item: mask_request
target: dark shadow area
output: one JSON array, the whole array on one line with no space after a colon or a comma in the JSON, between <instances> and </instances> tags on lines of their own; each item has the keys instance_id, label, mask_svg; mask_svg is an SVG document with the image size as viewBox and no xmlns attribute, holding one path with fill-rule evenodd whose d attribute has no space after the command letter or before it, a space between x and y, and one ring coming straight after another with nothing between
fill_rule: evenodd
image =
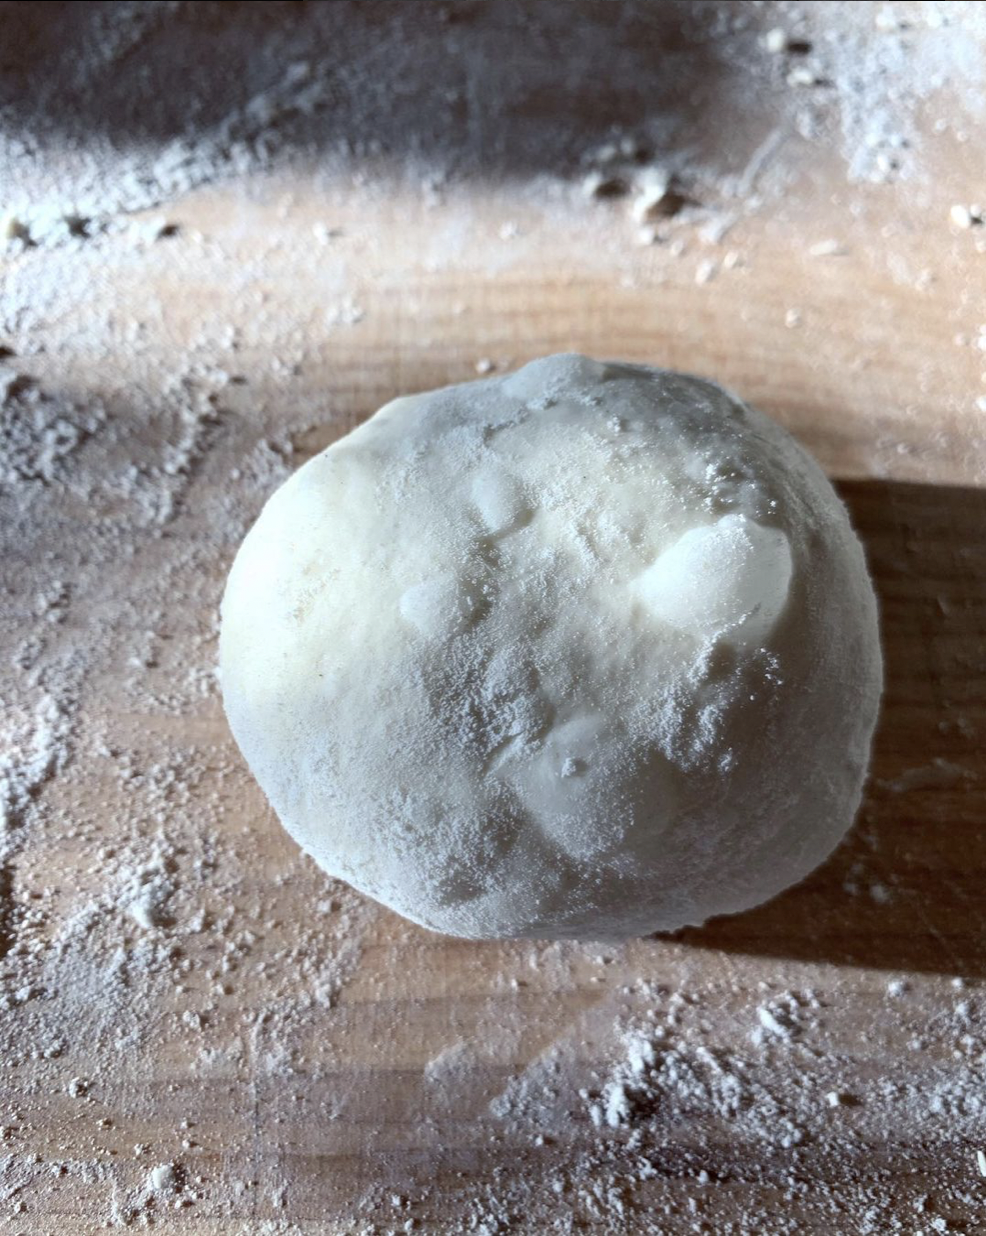
<instances>
[{"instance_id":1,"label":"dark shadow area","mask_svg":"<svg viewBox=\"0 0 986 1236\"><path fill-rule=\"evenodd\" d=\"M749 100L749 58L761 56L762 15L750 5L672 0L455 0L336 0L320 3L266 2L161 4L49 3L0 3L0 123L9 136L34 138L55 130L67 146L82 149L103 138L121 150L204 137L251 153L386 159L398 165L411 160L453 174L496 176L567 172L579 166L594 145L616 131L633 136L624 157L641 160L678 151L692 156L715 150L720 172L743 171L752 146L739 139L743 98Z\"/></svg>"},{"instance_id":2,"label":"dark shadow area","mask_svg":"<svg viewBox=\"0 0 986 1236\"><path fill-rule=\"evenodd\" d=\"M886 686L870 781L857 824L831 860L805 882L758 909L679 933L678 938L693 946L782 958L986 978L986 490L855 480L839 487L865 545L881 603Z\"/></svg>"},{"instance_id":3,"label":"dark shadow area","mask_svg":"<svg viewBox=\"0 0 986 1236\"><path fill-rule=\"evenodd\" d=\"M0 866L0 960L6 957L16 941L16 914L13 867L9 861Z\"/></svg>"}]
</instances>

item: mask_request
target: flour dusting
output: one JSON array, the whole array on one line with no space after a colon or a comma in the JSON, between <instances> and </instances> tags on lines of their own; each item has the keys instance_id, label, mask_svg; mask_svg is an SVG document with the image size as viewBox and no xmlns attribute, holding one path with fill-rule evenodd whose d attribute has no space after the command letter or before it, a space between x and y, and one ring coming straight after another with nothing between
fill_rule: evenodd
<instances>
[{"instance_id":1,"label":"flour dusting","mask_svg":"<svg viewBox=\"0 0 986 1236\"><path fill-rule=\"evenodd\" d=\"M984 560L983 192L978 154L986 137L986 15L977 3L483 3L220 5L112 3L4 6L0 83L0 863L0 1226L16 1232L173 1225L295 1236L314 1222L357 1232L733 1232L974 1233L980 1225L985 1176L982 904ZM451 942L413 930L316 870L278 830L223 726L216 682L217 606L228 562L266 499L294 469L397 394L514 370L533 356L570 348L711 374L777 416L839 477L881 590L893 679L861 824L817 878L731 926L619 945Z\"/></svg>"}]
</instances>

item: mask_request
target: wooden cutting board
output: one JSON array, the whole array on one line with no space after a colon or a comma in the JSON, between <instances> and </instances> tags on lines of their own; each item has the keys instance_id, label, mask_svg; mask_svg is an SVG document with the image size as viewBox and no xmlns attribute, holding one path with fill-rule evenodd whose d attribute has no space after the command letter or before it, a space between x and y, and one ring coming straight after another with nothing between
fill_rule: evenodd
<instances>
[{"instance_id":1,"label":"wooden cutting board","mask_svg":"<svg viewBox=\"0 0 986 1236\"><path fill-rule=\"evenodd\" d=\"M167 208L178 233L135 253L121 244L17 259L86 285L69 317L39 313L38 350L16 361L45 394L107 409L77 468L106 473L87 498L71 497L71 475L52 484L48 549L66 577L68 619L50 627L60 656L88 643L96 650L74 688L67 761L40 779L6 879L5 972L39 975L40 992L6 1008L0 1228L19 1233L90 1233L120 1223L204 1233L399 1231L978 1231L986 1186L977 1169L975 1074L985 1056L986 888L986 358L974 344L986 315L980 229L951 226L949 206L981 196L981 168L958 157L935 187L856 186L848 213L841 169L814 165L783 202L739 220L715 243L683 223L680 251L637 244L622 202L554 203L503 185L448 188L439 204L410 188L396 197L298 175L201 191ZM789 426L837 481L865 545L881 602L887 684L870 785L856 830L821 872L763 908L674 936L607 946L459 942L420 931L324 878L284 836L232 747L215 691L188 675L214 658L214 604L239 534L281 476L397 394L457 381L561 349L667 365L715 377ZM625 1029L638 1027L698 1081L673 1083L659 1055L626 1122L596 1127L592 1104L627 1064ZM40 619L11 599L2 633L8 662ZM20 589L51 581L35 545L7 557ZM99 558L92 538L110 517L132 525L131 550ZM714 1069L740 1075L741 1110L724 1110ZM164 880L164 909L141 922L140 889ZM136 501L160 483L173 505L161 520ZM130 462L158 469L148 481L123 479ZM785 1120L803 1136L784 1146Z\"/></svg>"}]
</instances>

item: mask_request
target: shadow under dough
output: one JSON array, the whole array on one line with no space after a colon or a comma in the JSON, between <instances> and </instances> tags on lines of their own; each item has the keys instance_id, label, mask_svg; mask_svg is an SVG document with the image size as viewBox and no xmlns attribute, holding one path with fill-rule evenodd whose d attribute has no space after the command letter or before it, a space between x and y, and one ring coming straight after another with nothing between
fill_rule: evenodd
<instances>
[{"instance_id":1,"label":"shadow under dough","mask_svg":"<svg viewBox=\"0 0 986 1236\"><path fill-rule=\"evenodd\" d=\"M986 490L866 480L838 486L864 544L879 597L886 680L869 784L855 828L828 862L804 882L758 909L677 933L676 938L695 947L874 968L986 977L986 496Z\"/></svg>"}]
</instances>

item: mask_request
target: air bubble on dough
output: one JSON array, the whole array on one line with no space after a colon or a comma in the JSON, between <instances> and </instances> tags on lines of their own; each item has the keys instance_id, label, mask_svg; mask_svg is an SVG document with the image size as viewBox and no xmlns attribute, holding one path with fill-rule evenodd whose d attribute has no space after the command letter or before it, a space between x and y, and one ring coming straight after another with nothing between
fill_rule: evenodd
<instances>
[{"instance_id":1,"label":"air bubble on dough","mask_svg":"<svg viewBox=\"0 0 986 1236\"><path fill-rule=\"evenodd\" d=\"M530 512L526 504L522 488L515 478L501 468L483 467L476 473L471 486L471 497L487 529L494 534L510 531L521 523Z\"/></svg>"},{"instance_id":2,"label":"air bubble on dough","mask_svg":"<svg viewBox=\"0 0 986 1236\"><path fill-rule=\"evenodd\" d=\"M443 575L424 580L407 588L400 597L399 608L401 616L415 627L420 634L431 640L459 634L467 629L475 617L479 608L479 599L461 581L450 575Z\"/></svg>"},{"instance_id":3,"label":"air bubble on dough","mask_svg":"<svg viewBox=\"0 0 986 1236\"><path fill-rule=\"evenodd\" d=\"M712 525L691 528L661 554L637 582L638 591L652 616L704 642L721 637L738 648L761 645L786 607L793 568L789 541L782 530L761 525L738 514L728 514Z\"/></svg>"}]
</instances>

